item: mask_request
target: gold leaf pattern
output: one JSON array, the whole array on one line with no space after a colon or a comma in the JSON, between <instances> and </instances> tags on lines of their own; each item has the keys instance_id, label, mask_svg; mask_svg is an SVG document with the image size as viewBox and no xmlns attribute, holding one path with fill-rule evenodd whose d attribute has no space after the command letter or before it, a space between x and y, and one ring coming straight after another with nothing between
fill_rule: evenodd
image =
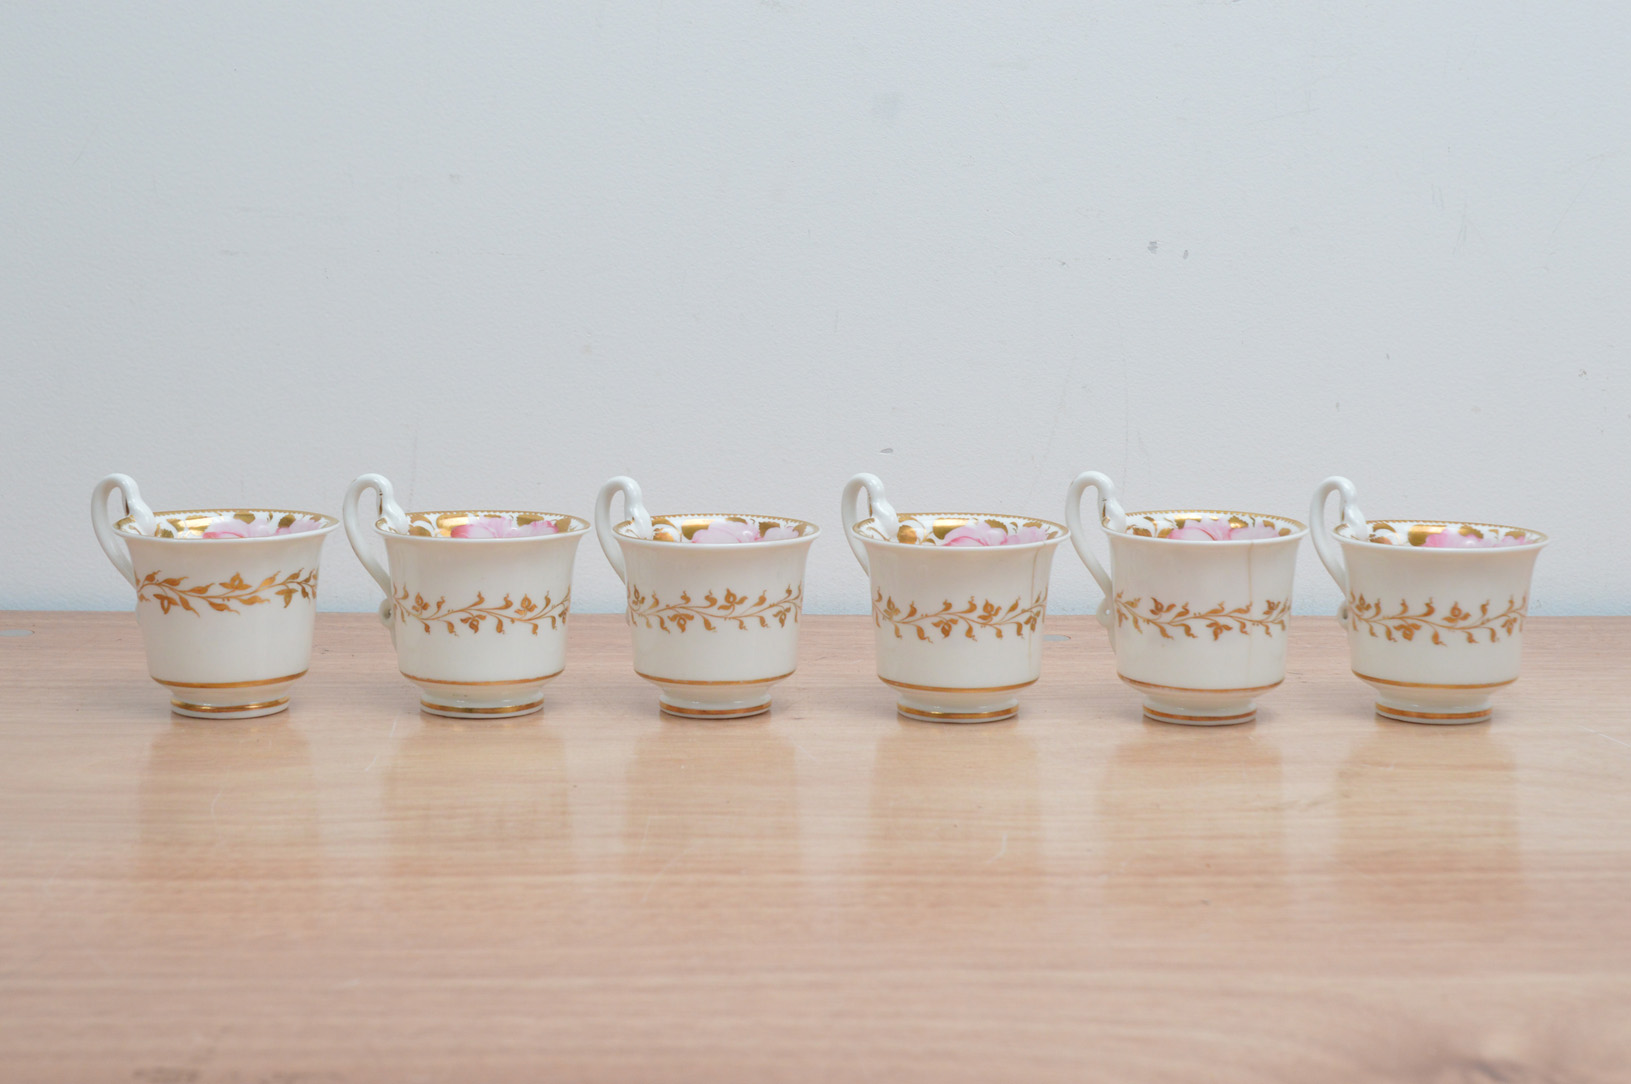
<instances>
[{"instance_id":1,"label":"gold leaf pattern","mask_svg":"<svg viewBox=\"0 0 1631 1084\"><path fill-rule=\"evenodd\" d=\"M967 639L978 640L977 630L989 629L1001 640L1007 631L1022 639L1027 630L1035 632L1045 613L1046 591L1040 594L1022 609L1021 600L1016 599L1006 607L988 600L977 602L971 595L966 606L958 608L948 599L937 609L920 609L912 602L904 610L890 597L886 598L880 588L874 598L873 613L875 626L881 628L887 621L897 638L904 638L902 628L912 629L919 640L933 642L928 629L936 629L944 640L960 628Z\"/></svg>"},{"instance_id":2,"label":"gold leaf pattern","mask_svg":"<svg viewBox=\"0 0 1631 1084\"><path fill-rule=\"evenodd\" d=\"M318 572L315 568L311 570L298 569L287 575L276 572L253 585L243 579L241 573L234 573L229 580L186 587L187 576L166 576L160 571L149 572L138 584L138 601L156 601L165 615L175 609L199 615L200 611L195 603L205 604L212 612L241 613L246 607L269 603L272 597L281 598L286 609L296 596L315 602Z\"/></svg>"},{"instance_id":3,"label":"gold leaf pattern","mask_svg":"<svg viewBox=\"0 0 1631 1084\"><path fill-rule=\"evenodd\" d=\"M1368 631L1372 637L1384 637L1389 641L1414 641L1418 635L1428 635L1433 644L1444 646L1446 636L1463 635L1467 643L1498 642L1504 635L1509 638L1522 630L1527 613L1527 594L1521 600L1510 596L1506 609L1492 613L1493 600L1482 603L1474 613L1453 602L1448 612L1441 613L1431 598L1418 610L1402 599L1396 612L1385 613L1381 600L1368 600L1362 595L1352 595L1348 601L1353 631Z\"/></svg>"},{"instance_id":4,"label":"gold leaf pattern","mask_svg":"<svg viewBox=\"0 0 1631 1084\"><path fill-rule=\"evenodd\" d=\"M478 634L487 620L493 620L495 633L504 634L510 626L519 625L529 628L533 635L537 635L541 624L546 621L552 629L565 624L570 609L570 587L559 602L554 602L547 593L541 603L535 603L525 592L518 601L513 601L511 593L506 593L501 602L491 604L479 590L474 601L462 607L449 608L444 596L433 603L413 592L403 585L393 596L393 608L396 619L405 624L418 621L426 633L432 632L432 623L441 623L452 635L458 635L458 626L462 625Z\"/></svg>"},{"instance_id":5,"label":"gold leaf pattern","mask_svg":"<svg viewBox=\"0 0 1631 1084\"><path fill-rule=\"evenodd\" d=\"M1181 631L1186 638L1200 638L1195 629L1197 625L1215 641L1230 632L1248 634L1259 628L1271 638L1276 627L1284 634L1290 600L1266 600L1260 610L1251 602L1229 609L1223 602L1204 610L1190 604L1164 603L1152 596L1147 602L1142 596L1126 600L1119 591L1114 599L1118 627L1130 621L1135 632L1153 628L1163 639L1173 639L1174 631Z\"/></svg>"},{"instance_id":6,"label":"gold leaf pattern","mask_svg":"<svg viewBox=\"0 0 1631 1084\"><path fill-rule=\"evenodd\" d=\"M646 628L683 632L694 622L699 623L704 631L714 631L726 623L735 622L739 629L749 629L749 622L756 622L758 627L767 628L772 620L781 628L790 620L797 624L802 611L802 584L788 586L783 596L774 599L765 591L755 599L726 588L721 596L710 590L694 601L688 592L682 591L676 603L664 604L654 592L647 597L632 581L629 586L627 615L630 625L642 620Z\"/></svg>"}]
</instances>

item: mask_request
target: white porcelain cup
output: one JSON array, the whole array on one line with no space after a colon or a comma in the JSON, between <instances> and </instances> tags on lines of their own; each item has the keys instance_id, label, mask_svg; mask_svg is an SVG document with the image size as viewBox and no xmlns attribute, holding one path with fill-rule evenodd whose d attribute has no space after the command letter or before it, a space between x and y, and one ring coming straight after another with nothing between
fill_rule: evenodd
<instances>
[{"instance_id":1,"label":"white porcelain cup","mask_svg":"<svg viewBox=\"0 0 1631 1084\"><path fill-rule=\"evenodd\" d=\"M1127 513L1119 503L1113 481L1099 472L1083 472L1068 489L1066 514L1076 549L1106 596L1095 616L1110 634L1119 677L1142 695L1144 715L1157 721L1195 725L1238 724L1256 719L1256 698L1282 683L1286 666L1286 618L1290 612L1296 553L1306 525L1287 518L1232 510L1169 510ZM1110 567L1102 566L1089 547L1081 519L1081 499L1089 487L1097 494L1097 518L1110 544ZM1180 539L1168 537L1176 530L1197 531L1202 522L1215 532L1274 533L1271 537Z\"/></svg>"},{"instance_id":2,"label":"white porcelain cup","mask_svg":"<svg viewBox=\"0 0 1631 1084\"><path fill-rule=\"evenodd\" d=\"M577 546L589 524L584 519L560 513L473 509L405 513L395 500L390 482L378 474L359 476L347 490L342 513L352 550L387 595L378 612L394 642L401 674L420 689L423 712L455 718L498 720L529 714L542 709L544 684L564 671L572 570ZM373 556L369 533L382 541L389 567ZM378 515L361 507L370 494L378 494Z\"/></svg>"},{"instance_id":3,"label":"white porcelain cup","mask_svg":"<svg viewBox=\"0 0 1631 1084\"><path fill-rule=\"evenodd\" d=\"M658 686L660 710L676 716L701 719L727 719L754 715L770 709L772 686L795 672L807 554L819 531L813 523L781 516L725 512L651 516L643 504L639 485L621 475L606 482L597 496L594 520L599 543L627 590L627 619L631 627L635 672ZM612 502L621 493L627 518L614 524L611 513ZM763 540L708 542L709 537L734 532L737 537Z\"/></svg>"},{"instance_id":4,"label":"white porcelain cup","mask_svg":"<svg viewBox=\"0 0 1631 1084\"><path fill-rule=\"evenodd\" d=\"M1354 485L1344 477L1330 477L1317 488L1310 511L1316 552L1345 596L1338 615L1347 629L1352 672L1376 691L1376 713L1398 721L1445 724L1482 722L1492 717L1491 698L1496 690L1517 680L1534 563L1549 538L1536 530L1483 523L1405 519L1367 520L1356 505ZM1324 525L1324 506L1332 493L1340 495L1339 524L1332 530Z\"/></svg>"},{"instance_id":5,"label":"white porcelain cup","mask_svg":"<svg viewBox=\"0 0 1631 1084\"><path fill-rule=\"evenodd\" d=\"M880 478L863 472L850 480L843 491L841 513L847 540L868 577L874 622L877 675L896 692L898 713L912 719L937 722L982 722L1011 718L1018 713L1020 690L1039 680L1050 569L1055 548L1069 533L1063 525L1033 518L1003 514L957 512L897 514L886 498ZM868 506L857 503L864 492Z\"/></svg>"},{"instance_id":6,"label":"white porcelain cup","mask_svg":"<svg viewBox=\"0 0 1631 1084\"><path fill-rule=\"evenodd\" d=\"M152 678L170 690L172 712L197 718L236 719L272 715L288 707L290 688L308 669L311 654L320 553L325 539L339 524L332 516L279 509L233 508L153 512L142 500L136 483L127 475L113 474L99 481L92 494L92 522L97 539L113 565L137 590L136 612ZM117 492L124 508L117 519L110 513L109 498Z\"/></svg>"}]
</instances>

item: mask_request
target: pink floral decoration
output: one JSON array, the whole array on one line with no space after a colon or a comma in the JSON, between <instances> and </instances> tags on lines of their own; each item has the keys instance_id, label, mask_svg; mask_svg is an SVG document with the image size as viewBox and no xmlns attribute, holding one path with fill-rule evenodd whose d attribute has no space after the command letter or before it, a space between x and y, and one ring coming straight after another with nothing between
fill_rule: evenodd
<instances>
[{"instance_id":1,"label":"pink floral decoration","mask_svg":"<svg viewBox=\"0 0 1631 1084\"><path fill-rule=\"evenodd\" d=\"M1454 530L1443 530L1427 535L1422 544L1424 548L1471 549L1472 548L1498 548L1528 544L1529 540L1525 535L1508 535L1479 537Z\"/></svg>"},{"instance_id":2,"label":"pink floral decoration","mask_svg":"<svg viewBox=\"0 0 1631 1084\"><path fill-rule=\"evenodd\" d=\"M731 519L713 520L705 527L696 531L690 538L690 542L703 545L749 543L763 541L776 541L800 537L799 531L794 527L779 526L771 528L762 534L752 525Z\"/></svg>"},{"instance_id":3,"label":"pink floral decoration","mask_svg":"<svg viewBox=\"0 0 1631 1084\"><path fill-rule=\"evenodd\" d=\"M1275 538L1279 536L1278 529L1272 526L1254 526L1232 527L1229 520L1219 518L1195 520L1184 526L1173 530L1165 537L1173 540L1196 541L1234 541Z\"/></svg>"},{"instance_id":4,"label":"pink floral decoration","mask_svg":"<svg viewBox=\"0 0 1631 1084\"><path fill-rule=\"evenodd\" d=\"M940 545L947 547L986 546L996 546L1033 543L1048 540L1048 534L1045 528L1024 525L1011 534L1001 527L981 521L969 521L947 533Z\"/></svg>"},{"instance_id":5,"label":"pink floral decoration","mask_svg":"<svg viewBox=\"0 0 1631 1084\"><path fill-rule=\"evenodd\" d=\"M215 520L206 527L200 537L208 539L239 539L268 537L309 532L321 528L321 521L311 516L299 516L286 526L279 526L279 520L268 518L258 518L252 522L247 523L235 517L228 517Z\"/></svg>"},{"instance_id":6,"label":"pink floral decoration","mask_svg":"<svg viewBox=\"0 0 1631 1084\"><path fill-rule=\"evenodd\" d=\"M506 517L498 516L487 516L474 519L452 528L449 533L450 537L460 539L497 539L557 534L557 528L553 522L543 519L535 520L523 525L516 524Z\"/></svg>"}]
</instances>

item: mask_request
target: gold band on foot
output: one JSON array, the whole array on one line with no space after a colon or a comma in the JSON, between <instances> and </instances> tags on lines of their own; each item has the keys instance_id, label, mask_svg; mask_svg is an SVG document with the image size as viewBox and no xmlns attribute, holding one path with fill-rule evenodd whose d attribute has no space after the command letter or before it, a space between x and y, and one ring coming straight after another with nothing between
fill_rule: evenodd
<instances>
[{"instance_id":1,"label":"gold band on foot","mask_svg":"<svg viewBox=\"0 0 1631 1084\"><path fill-rule=\"evenodd\" d=\"M904 717L917 721L936 722L985 722L1000 721L1017 716L1019 709L1018 705L1008 708L982 712L960 712L913 708L897 704L897 712Z\"/></svg>"},{"instance_id":2,"label":"gold band on foot","mask_svg":"<svg viewBox=\"0 0 1631 1084\"><path fill-rule=\"evenodd\" d=\"M434 714L469 716L514 715L530 713L541 707L544 702L543 697L529 703L511 706L469 707L454 705L438 704L422 699L421 708Z\"/></svg>"},{"instance_id":3,"label":"gold band on foot","mask_svg":"<svg viewBox=\"0 0 1631 1084\"><path fill-rule=\"evenodd\" d=\"M187 702L172 698L171 703L173 707L184 711L205 714L226 714L262 710L288 705L289 696L274 700L255 703L235 705L207 705Z\"/></svg>"},{"instance_id":4,"label":"gold band on foot","mask_svg":"<svg viewBox=\"0 0 1631 1084\"><path fill-rule=\"evenodd\" d=\"M713 709L696 709L678 706L659 700L659 707L665 713L686 718L741 718L768 712L772 704L768 701L761 705L754 705L741 708Z\"/></svg>"},{"instance_id":5,"label":"gold band on foot","mask_svg":"<svg viewBox=\"0 0 1631 1084\"><path fill-rule=\"evenodd\" d=\"M1190 715L1168 712L1150 707L1146 705L1143 709L1144 714L1155 721L1181 723L1232 724L1253 721L1256 715L1256 709L1233 715Z\"/></svg>"},{"instance_id":6,"label":"gold band on foot","mask_svg":"<svg viewBox=\"0 0 1631 1084\"><path fill-rule=\"evenodd\" d=\"M1422 712L1388 706L1378 703L1374 706L1378 715L1400 721L1449 722L1480 722L1489 720L1493 714L1493 708L1484 708L1466 712L1450 712L1446 713Z\"/></svg>"}]
</instances>

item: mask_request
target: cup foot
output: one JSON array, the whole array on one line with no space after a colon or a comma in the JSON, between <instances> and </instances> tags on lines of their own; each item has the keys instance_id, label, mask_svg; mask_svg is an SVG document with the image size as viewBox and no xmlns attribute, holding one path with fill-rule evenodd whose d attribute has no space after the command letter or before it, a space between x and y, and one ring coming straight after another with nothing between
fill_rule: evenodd
<instances>
[{"instance_id":1,"label":"cup foot","mask_svg":"<svg viewBox=\"0 0 1631 1084\"><path fill-rule=\"evenodd\" d=\"M1182 725L1231 725L1255 721L1256 715L1255 697L1277 687L1281 682L1252 687L1221 689L1184 688L1142 681L1118 673L1118 677L1143 695L1143 715L1151 720Z\"/></svg>"},{"instance_id":2,"label":"cup foot","mask_svg":"<svg viewBox=\"0 0 1631 1084\"><path fill-rule=\"evenodd\" d=\"M1144 716L1153 721L1183 725L1207 726L1240 724L1254 721L1256 716L1255 706L1243 712L1230 712L1222 714L1193 714L1168 711L1146 703L1143 708Z\"/></svg>"},{"instance_id":3,"label":"cup foot","mask_svg":"<svg viewBox=\"0 0 1631 1084\"><path fill-rule=\"evenodd\" d=\"M789 676L791 672L764 679L704 681L661 678L636 671L638 676L657 685L660 689L659 706L664 713L681 718L701 720L722 720L748 717L766 712L771 708L771 688Z\"/></svg>"},{"instance_id":4,"label":"cup foot","mask_svg":"<svg viewBox=\"0 0 1631 1084\"><path fill-rule=\"evenodd\" d=\"M287 709L289 705L289 696L285 696L273 700L237 705L216 705L195 703L172 698L171 711L176 714L192 718L227 720L256 718L276 714Z\"/></svg>"},{"instance_id":5,"label":"cup foot","mask_svg":"<svg viewBox=\"0 0 1631 1084\"><path fill-rule=\"evenodd\" d=\"M1019 709L1018 690L1028 687L1033 681L1003 687L968 689L915 685L893 680L880 675L880 679L897 691L897 711L901 716L918 721L945 723L971 723L994 722L1015 718Z\"/></svg>"},{"instance_id":6,"label":"cup foot","mask_svg":"<svg viewBox=\"0 0 1631 1084\"><path fill-rule=\"evenodd\" d=\"M1394 721L1438 725L1480 723L1492 719L1492 695L1513 680L1484 684L1442 684L1414 683L1382 678L1355 671L1355 675L1370 685L1376 694L1375 709L1379 715Z\"/></svg>"},{"instance_id":7,"label":"cup foot","mask_svg":"<svg viewBox=\"0 0 1631 1084\"><path fill-rule=\"evenodd\" d=\"M422 694L419 708L424 712L442 717L473 720L496 720L513 718L540 711L544 704L543 685L562 671L542 677L475 682L467 681L438 680L403 672L403 676L419 688Z\"/></svg>"},{"instance_id":8,"label":"cup foot","mask_svg":"<svg viewBox=\"0 0 1631 1084\"><path fill-rule=\"evenodd\" d=\"M539 698L530 702L510 705L482 706L471 706L437 703L421 698L420 708L423 712L442 717L462 719L495 720L509 719L538 712L543 708L544 700Z\"/></svg>"},{"instance_id":9,"label":"cup foot","mask_svg":"<svg viewBox=\"0 0 1631 1084\"><path fill-rule=\"evenodd\" d=\"M1396 721L1422 724L1455 725L1488 722L1491 718L1493 713L1490 707L1466 711L1434 712L1426 712L1397 707L1377 702L1375 706L1376 713L1385 718Z\"/></svg>"}]
</instances>

